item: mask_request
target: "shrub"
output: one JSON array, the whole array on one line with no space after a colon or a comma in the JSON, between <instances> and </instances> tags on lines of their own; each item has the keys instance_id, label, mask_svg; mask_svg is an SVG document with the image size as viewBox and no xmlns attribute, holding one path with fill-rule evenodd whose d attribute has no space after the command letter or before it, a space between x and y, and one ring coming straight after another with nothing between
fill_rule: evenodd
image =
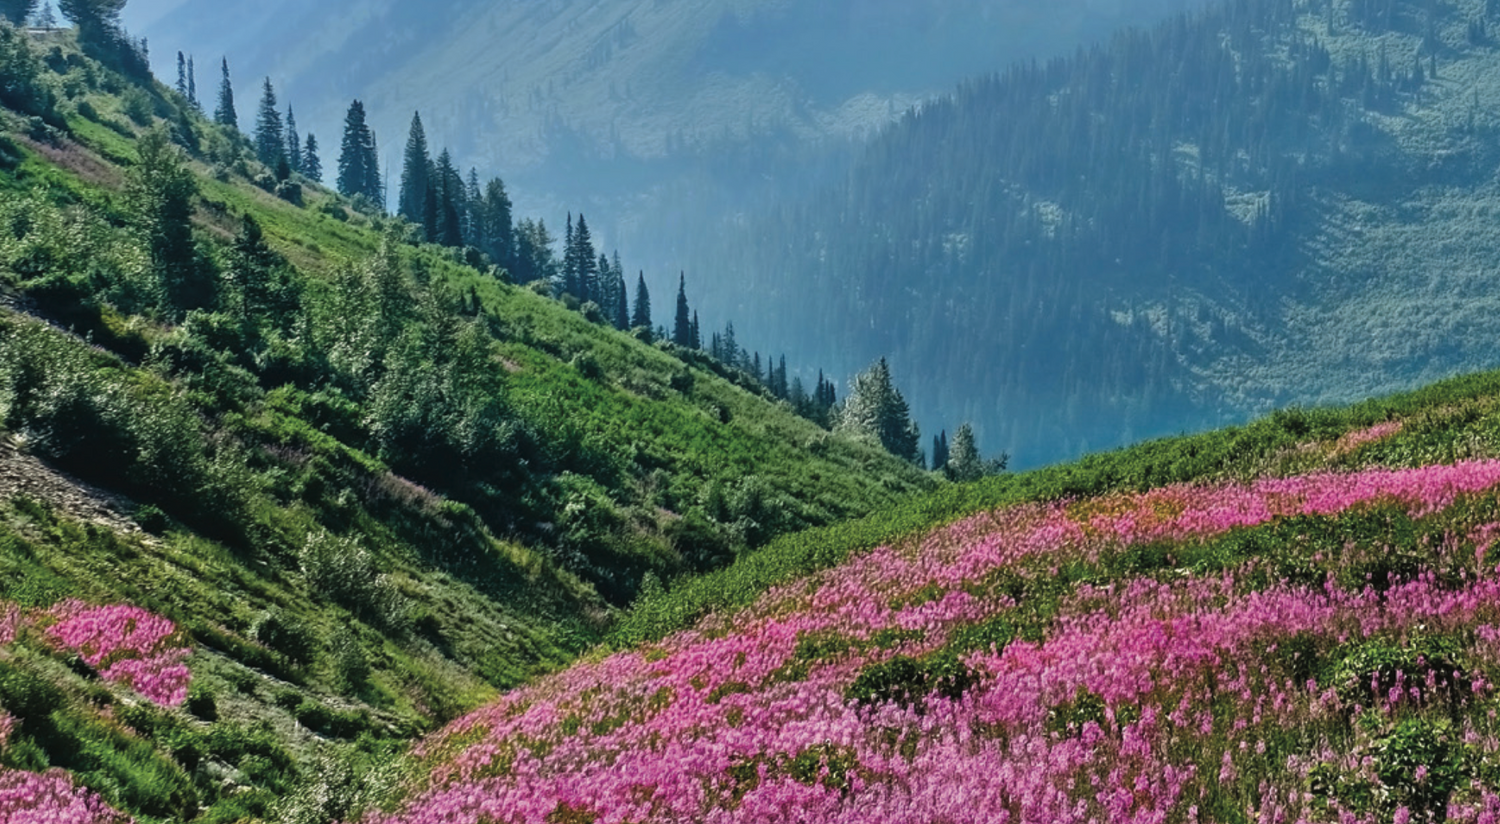
<instances>
[{"instance_id":1,"label":"shrub","mask_svg":"<svg viewBox=\"0 0 1500 824\"><path fill-rule=\"evenodd\" d=\"M262 615L252 626L250 632L252 639L284 655L289 659L300 664L311 663L319 644L317 637L305 622L288 617L278 610L273 610Z\"/></svg>"}]
</instances>

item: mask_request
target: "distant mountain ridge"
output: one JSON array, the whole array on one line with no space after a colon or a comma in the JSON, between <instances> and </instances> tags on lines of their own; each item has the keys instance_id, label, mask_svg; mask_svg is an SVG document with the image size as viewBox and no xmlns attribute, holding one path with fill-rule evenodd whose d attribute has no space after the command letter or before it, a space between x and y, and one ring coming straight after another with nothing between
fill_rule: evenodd
<instances>
[{"instance_id":1,"label":"distant mountain ridge","mask_svg":"<svg viewBox=\"0 0 1500 824\"><path fill-rule=\"evenodd\" d=\"M521 211L561 218L565 210L585 210L602 239L650 265L653 290L674 287L682 241L705 227L700 216L737 213L750 189L775 199L801 186L807 173L787 160L803 157L809 145L857 138L893 121L909 106L969 76L1023 57L1061 53L1128 23L1156 20L1197 0L1149 0L1128 4L1091 0L984 2L977 0L864 1L714 0L696 3L614 0L401 3L394 0L343 0L327 3L224 3L217 0L179 0L174 9L146 6L140 33L149 37L161 77L172 76L178 49L196 54L200 89L216 89L218 57L227 54L239 93L250 96L262 76L270 76L303 125L330 146L351 97L365 101L387 165L397 164L412 112L420 108L433 143L449 147L461 166L506 177Z\"/></svg>"},{"instance_id":2,"label":"distant mountain ridge","mask_svg":"<svg viewBox=\"0 0 1500 824\"><path fill-rule=\"evenodd\" d=\"M1007 450L1025 467L1144 437L1231 423L1285 404L1334 402L1398 389L1496 363L1494 261L1500 254L1500 220L1496 219L1500 93L1499 8L1479 0L1420 3L1327 0L1234 0L1059 60L1025 65L967 84L955 96L924 106L874 141L848 176L800 203L784 203L703 251L698 264L721 263L735 287L704 295L765 339L805 352L838 371L887 354L923 424L974 420L986 450Z\"/></svg>"}]
</instances>

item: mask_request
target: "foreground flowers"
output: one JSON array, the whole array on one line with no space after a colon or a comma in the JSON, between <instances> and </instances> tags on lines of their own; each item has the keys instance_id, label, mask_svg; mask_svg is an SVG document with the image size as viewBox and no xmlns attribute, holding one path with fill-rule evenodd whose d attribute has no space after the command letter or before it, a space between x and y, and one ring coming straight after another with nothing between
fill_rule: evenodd
<instances>
[{"instance_id":1,"label":"foreground flowers","mask_svg":"<svg viewBox=\"0 0 1500 824\"><path fill-rule=\"evenodd\" d=\"M1495 820L1500 806L1489 776L1500 775L1500 736L1487 675L1500 667L1500 577L1481 561L1496 530L1500 462L1259 481L1248 485L1182 486L1080 502L1015 507L952 525L906 547L878 550L815 578L769 593L751 608L650 648L579 666L462 719L418 747L426 777L410 803L395 815L371 815L372 824L475 824L479 822L804 821L1290 821Z\"/></svg>"}]
</instances>

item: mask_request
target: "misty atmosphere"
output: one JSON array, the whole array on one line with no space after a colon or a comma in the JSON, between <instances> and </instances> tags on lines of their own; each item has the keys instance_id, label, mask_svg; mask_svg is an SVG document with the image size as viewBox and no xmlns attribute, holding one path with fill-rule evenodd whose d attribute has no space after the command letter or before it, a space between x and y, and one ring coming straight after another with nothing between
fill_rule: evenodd
<instances>
[{"instance_id":1,"label":"misty atmosphere","mask_svg":"<svg viewBox=\"0 0 1500 824\"><path fill-rule=\"evenodd\" d=\"M0 824L644 824L648 822L1483 822L1500 820L1500 570L1489 556L1500 521L1500 0L534 0L330 0L0 0Z\"/></svg>"}]
</instances>

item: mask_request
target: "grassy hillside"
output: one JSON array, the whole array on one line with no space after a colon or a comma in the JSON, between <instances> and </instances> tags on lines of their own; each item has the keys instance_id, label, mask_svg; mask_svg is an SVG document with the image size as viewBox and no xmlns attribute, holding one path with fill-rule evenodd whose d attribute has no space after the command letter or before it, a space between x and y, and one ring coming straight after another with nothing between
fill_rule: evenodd
<instances>
[{"instance_id":1,"label":"grassy hillside","mask_svg":"<svg viewBox=\"0 0 1500 824\"><path fill-rule=\"evenodd\" d=\"M1149 444L1004 482L945 493L905 513L814 536L806 553L779 544L781 571L757 580L760 595L720 590L718 612L676 624L681 630L581 664L512 693L423 740L405 763L404 799L365 819L386 824L470 824L481 821L1078 821L1350 822L1486 821L1500 812L1500 733L1493 715L1500 580L1490 555L1500 512L1500 374L1489 373L1345 410L1283 413L1248 428ZM653 607L643 625L682 617Z\"/></svg>"},{"instance_id":2,"label":"grassy hillside","mask_svg":"<svg viewBox=\"0 0 1500 824\"><path fill-rule=\"evenodd\" d=\"M78 812L101 802L144 821L330 820L344 815L409 738L575 657L603 635L641 588L710 570L783 533L866 514L938 483L877 449L833 436L766 397L756 384L697 355L601 327L461 254L409 244L405 228L298 178L277 185L240 135L211 125L163 87L138 85L79 51L69 35L33 37L0 25L0 507L0 782L0 819L26 794Z\"/></svg>"}]
</instances>

